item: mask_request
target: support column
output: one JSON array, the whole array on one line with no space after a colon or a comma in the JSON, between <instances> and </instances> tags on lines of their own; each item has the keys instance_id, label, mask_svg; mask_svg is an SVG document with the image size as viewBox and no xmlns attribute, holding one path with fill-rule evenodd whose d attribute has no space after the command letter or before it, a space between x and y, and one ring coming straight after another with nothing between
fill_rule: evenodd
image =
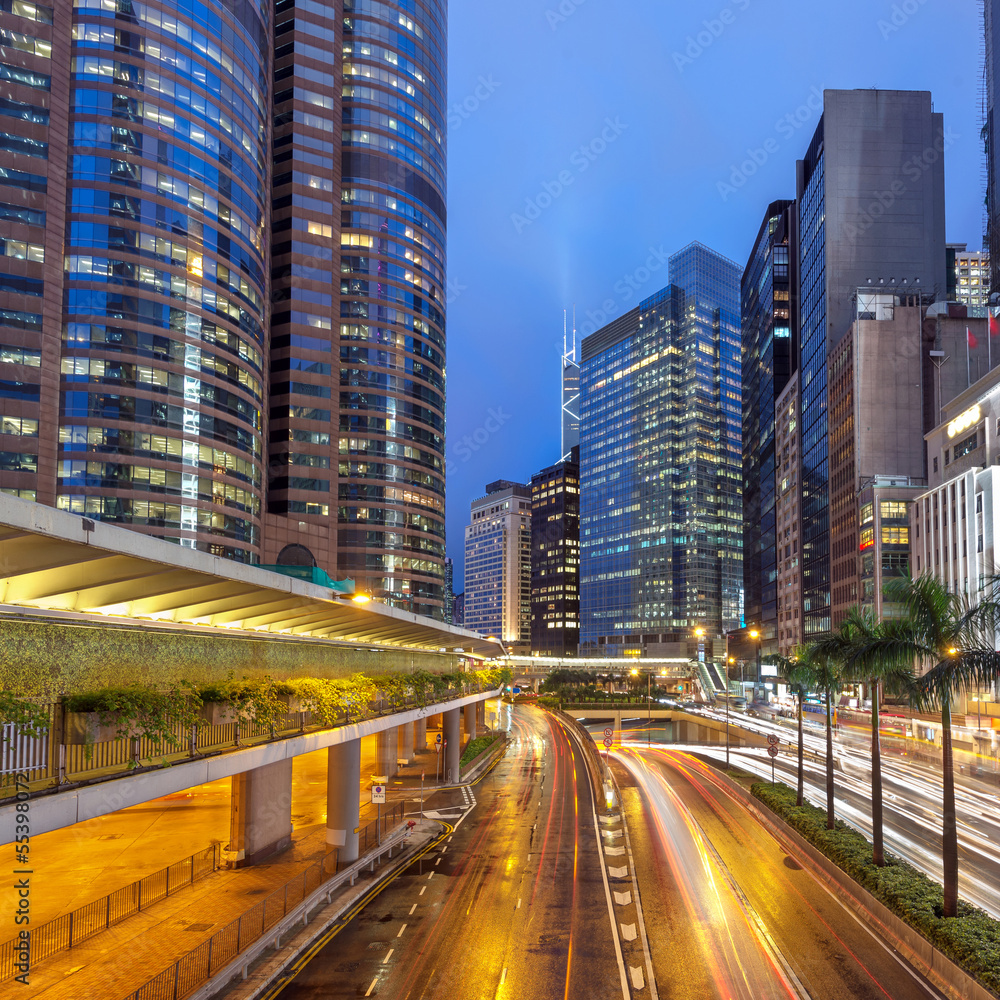
<instances>
[{"instance_id":1,"label":"support column","mask_svg":"<svg viewBox=\"0 0 1000 1000\"><path fill-rule=\"evenodd\" d=\"M394 728L377 732L376 763L378 775L390 779L398 773L397 760L397 729Z\"/></svg>"},{"instance_id":2,"label":"support column","mask_svg":"<svg viewBox=\"0 0 1000 1000\"><path fill-rule=\"evenodd\" d=\"M477 733L477 712L476 703L472 703L464 706L464 714L465 732L467 741L475 740Z\"/></svg>"},{"instance_id":3,"label":"support column","mask_svg":"<svg viewBox=\"0 0 1000 1000\"><path fill-rule=\"evenodd\" d=\"M361 740L357 739L328 748L327 813L326 843L338 849L340 861L357 861L359 850L357 829L360 825Z\"/></svg>"},{"instance_id":4,"label":"support column","mask_svg":"<svg viewBox=\"0 0 1000 1000\"><path fill-rule=\"evenodd\" d=\"M419 753L426 752L427 746L427 717L420 719L413 723L415 752Z\"/></svg>"},{"instance_id":5,"label":"support column","mask_svg":"<svg viewBox=\"0 0 1000 1000\"><path fill-rule=\"evenodd\" d=\"M292 759L287 759L240 773L232 778L230 851L237 852L237 867L254 865L291 846Z\"/></svg>"},{"instance_id":6,"label":"support column","mask_svg":"<svg viewBox=\"0 0 1000 1000\"><path fill-rule=\"evenodd\" d=\"M484 700L476 703L476 715L477 729L484 730L486 729L486 701Z\"/></svg>"},{"instance_id":7,"label":"support column","mask_svg":"<svg viewBox=\"0 0 1000 1000\"><path fill-rule=\"evenodd\" d=\"M443 738L448 742L444 752L444 779L446 783L458 783L460 776L460 758L461 754L460 731L460 709L457 708L443 713Z\"/></svg>"},{"instance_id":8,"label":"support column","mask_svg":"<svg viewBox=\"0 0 1000 1000\"><path fill-rule=\"evenodd\" d=\"M398 727L397 732L397 736L398 742L397 747L398 761L404 762L408 764L413 762L414 756L414 728L412 724L403 724Z\"/></svg>"}]
</instances>

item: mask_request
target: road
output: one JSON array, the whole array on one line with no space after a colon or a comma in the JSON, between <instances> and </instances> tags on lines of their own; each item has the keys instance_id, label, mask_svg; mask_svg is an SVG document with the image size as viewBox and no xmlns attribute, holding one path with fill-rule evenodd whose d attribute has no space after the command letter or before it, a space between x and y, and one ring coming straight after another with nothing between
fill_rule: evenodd
<instances>
[{"instance_id":1,"label":"road","mask_svg":"<svg viewBox=\"0 0 1000 1000\"><path fill-rule=\"evenodd\" d=\"M765 1000L807 997L825 1000L924 1000L941 996L901 962L765 831L736 798L727 792L711 767L680 751L624 747L612 760L629 824L659 995L665 1000Z\"/></svg>"},{"instance_id":2,"label":"road","mask_svg":"<svg viewBox=\"0 0 1000 1000\"><path fill-rule=\"evenodd\" d=\"M885 837L886 848L906 860L938 882L942 881L941 850L942 778L939 768L891 749L901 741L886 739L883 744L883 778ZM956 790L959 845L960 895L1000 918L1000 858L996 852L1000 839L1000 815L995 792L983 781L966 779L959 773ZM870 738L865 733L848 729L837 733L834 744L837 816L871 837L871 781ZM821 729L806 728L804 742L809 755L805 765L805 789L808 800L825 809L825 738ZM797 743L793 730L761 720L741 718L740 723L761 732L776 732L781 738L781 752L775 761L777 778L794 787ZM744 769L770 779L770 762L762 749L732 751L732 761ZM716 745L703 748L703 752L722 760L724 751Z\"/></svg>"},{"instance_id":3,"label":"road","mask_svg":"<svg viewBox=\"0 0 1000 1000\"><path fill-rule=\"evenodd\" d=\"M467 999L584 998L591 1000L621 1000L623 995L603 878L590 784L580 749L553 718L537 708L519 708L513 716L511 748L498 766L472 790L473 807L452 822L435 847L392 883L353 919L332 929L327 942L291 981L274 989L267 997L294 1000L381 996L401 1000L448 997Z\"/></svg>"}]
</instances>

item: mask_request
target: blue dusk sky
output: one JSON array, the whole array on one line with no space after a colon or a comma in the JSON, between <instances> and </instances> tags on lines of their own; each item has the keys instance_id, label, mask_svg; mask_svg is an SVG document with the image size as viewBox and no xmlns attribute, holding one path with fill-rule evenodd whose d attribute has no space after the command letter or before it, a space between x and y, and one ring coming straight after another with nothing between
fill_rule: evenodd
<instances>
[{"instance_id":1,"label":"blue dusk sky","mask_svg":"<svg viewBox=\"0 0 1000 1000\"><path fill-rule=\"evenodd\" d=\"M696 239L744 265L769 201L795 197L795 168L818 122L822 90L865 88L929 90L950 137L946 160L947 240L981 248L983 226L984 171L980 140L981 24L977 0L847 0L821 4L792 0L502 0L450 0L449 55L448 553L456 563L455 590L464 587L464 529L471 500L483 494L485 483L503 478L523 481L559 457L559 381L563 310L576 306L578 329L586 335L667 284L666 256Z\"/></svg>"}]
</instances>

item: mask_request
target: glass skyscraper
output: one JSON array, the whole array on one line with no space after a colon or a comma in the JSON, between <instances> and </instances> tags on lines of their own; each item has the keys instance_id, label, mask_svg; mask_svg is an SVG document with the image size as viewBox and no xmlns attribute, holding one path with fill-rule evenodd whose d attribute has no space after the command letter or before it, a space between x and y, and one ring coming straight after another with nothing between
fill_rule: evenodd
<instances>
[{"instance_id":1,"label":"glass skyscraper","mask_svg":"<svg viewBox=\"0 0 1000 1000\"><path fill-rule=\"evenodd\" d=\"M669 258L670 285L582 342L581 366L581 654L611 656L696 649L695 627L705 628L708 649L728 630L738 627L742 611L741 388L740 351L740 266L695 242Z\"/></svg>"},{"instance_id":2,"label":"glass skyscraper","mask_svg":"<svg viewBox=\"0 0 1000 1000\"><path fill-rule=\"evenodd\" d=\"M793 230L797 220L794 201L774 201L767 209L742 279L743 487L745 623L760 630L764 653L776 650L778 611L777 570L777 546L784 543L784 533L790 526L781 527L782 539L777 538L775 429L776 403L792 373L797 355L797 311L795 307L797 248Z\"/></svg>"}]
</instances>

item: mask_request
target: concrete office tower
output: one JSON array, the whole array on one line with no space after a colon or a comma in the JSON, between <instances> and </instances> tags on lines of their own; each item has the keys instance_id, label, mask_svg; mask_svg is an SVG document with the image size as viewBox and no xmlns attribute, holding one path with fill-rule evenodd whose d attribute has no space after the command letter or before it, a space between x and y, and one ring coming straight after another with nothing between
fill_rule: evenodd
<instances>
[{"instance_id":1,"label":"concrete office tower","mask_svg":"<svg viewBox=\"0 0 1000 1000\"><path fill-rule=\"evenodd\" d=\"M446 169L446 0L413 4L344 2L277 5L275 32L274 244L269 483L265 562L312 560L335 576L355 578L359 588L394 606L440 618L444 613L444 492Z\"/></svg>"},{"instance_id":2,"label":"concrete office tower","mask_svg":"<svg viewBox=\"0 0 1000 1000\"><path fill-rule=\"evenodd\" d=\"M740 266L696 242L669 258L670 285L582 342L581 366L581 655L696 655L698 626L706 629L705 652L720 656L722 632L739 627L742 604L742 498L740 368Z\"/></svg>"},{"instance_id":3,"label":"concrete office tower","mask_svg":"<svg viewBox=\"0 0 1000 1000\"><path fill-rule=\"evenodd\" d=\"M444 607L443 618L445 623L452 624L454 619L454 604L455 600L454 587L454 566L451 558L446 558L444 566L445 577L444 592Z\"/></svg>"},{"instance_id":4,"label":"concrete office tower","mask_svg":"<svg viewBox=\"0 0 1000 1000\"><path fill-rule=\"evenodd\" d=\"M530 638L531 522L531 488L523 484L502 480L487 485L485 496L472 502L470 523L465 530L465 561L464 624L466 628L501 640L508 652L528 652Z\"/></svg>"},{"instance_id":5,"label":"concrete office tower","mask_svg":"<svg viewBox=\"0 0 1000 1000\"><path fill-rule=\"evenodd\" d=\"M579 475L579 448L572 448L568 459L533 475L531 486L531 655L558 656L576 656L579 642L579 524L580 502Z\"/></svg>"},{"instance_id":6,"label":"concrete office tower","mask_svg":"<svg viewBox=\"0 0 1000 1000\"><path fill-rule=\"evenodd\" d=\"M748 626L760 629L762 654L777 652L778 614L777 564L780 550L790 543L789 527L776 525L776 471L782 455L775 448L776 404L794 370L798 349L797 324L797 213L794 201L775 201L768 208L741 279L741 302L743 440L743 516L744 618Z\"/></svg>"},{"instance_id":7,"label":"concrete office tower","mask_svg":"<svg viewBox=\"0 0 1000 1000\"><path fill-rule=\"evenodd\" d=\"M944 219L944 151L947 145L942 116L933 112L929 92L859 90L824 92L824 112L804 159L798 163L800 352L799 368L802 428L802 571L804 639L829 628L831 579L827 363L830 349L847 331L853 320L854 298L859 287L916 292L943 297L946 293Z\"/></svg>"},{"instance_id":8,"label":"concrete office tower","mask_svg":"<svg viewBox=\"0 0 1000 1000\"><path fill-rule=\"evenodd\" d=\"M232 4L203 0L178 7L58 0L54 3L0 4L5 42L0 77L5 100L4 137L0 145L0 418L0 490L244 562L259 561L263 484L263 408L266 395L266 340L269 304L267 243L270 188L271 5L261 3Z\"/></svg>"},{"instance_id":9,"label":"concrete office tower","mask_svg":"<svg viewBox=\"0 0 1000 1000\"><path fill-rule=\"evenodd\" d=\"M983 309L989 305L990 289L990 272L989 255L987 251L969 251L965 243L947 244L946 250L947 260L948 300Z\"/></svg>"}]
</instances>

